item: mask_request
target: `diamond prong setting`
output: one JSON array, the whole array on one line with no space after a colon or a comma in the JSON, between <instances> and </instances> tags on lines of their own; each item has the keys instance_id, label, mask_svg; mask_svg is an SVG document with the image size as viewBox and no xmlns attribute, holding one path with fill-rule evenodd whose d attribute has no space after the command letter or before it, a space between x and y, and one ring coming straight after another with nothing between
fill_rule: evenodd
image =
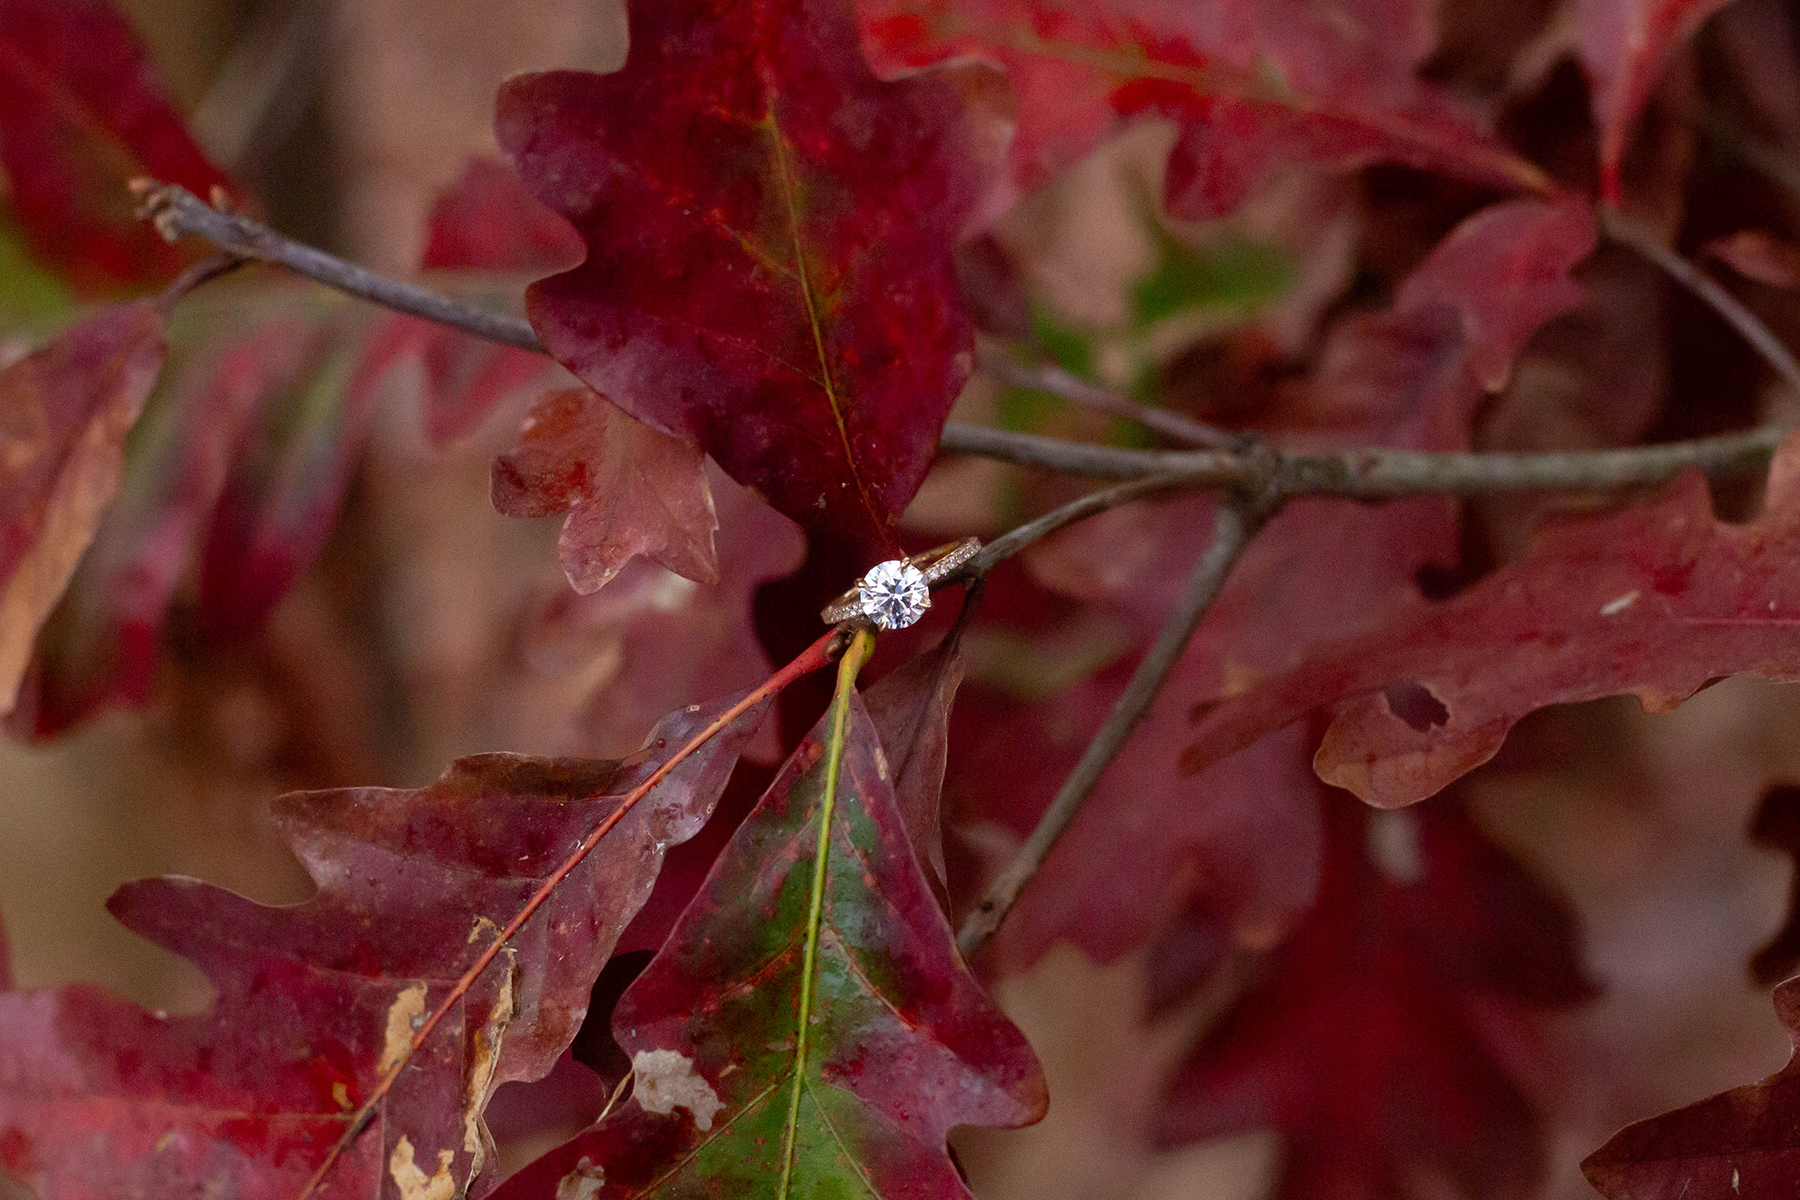
<instances>
[{"instance_id":1,"label":"diamond prong setting","mask_svg":"<svg viewBox=\"0 0 1800 1200\"><path fill-rule=\"evenodd\" d=\"M862 614L878 627L885 630L904 628L917 622L930 606L930 591L924 573L905 560L892 560L876 565L867 572L860 583L858 594Z\"/></svg>"}]
</instances>

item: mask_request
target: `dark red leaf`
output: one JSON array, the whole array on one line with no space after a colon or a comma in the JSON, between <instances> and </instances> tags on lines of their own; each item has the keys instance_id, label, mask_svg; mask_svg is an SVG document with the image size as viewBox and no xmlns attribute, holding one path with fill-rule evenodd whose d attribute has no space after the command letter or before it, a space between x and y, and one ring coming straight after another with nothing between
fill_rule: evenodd
<instances>
[{"instance_id":1,"label":"dark red leaf","mask_svg":"<svg viewBox=\"0 0 1800 1200\"><path fill-rule=\"evenodd\" d=\"M575 844L629 790L736 698L674 712L638 754L624 763L489 754L460 760L435 784L418 790L363 788L289 795L276 803L277 820L321 890L304 905L272 909L193 879L173 878L127 884L109 904L121 922L202 966L220 994L211 1013L166 1019L86 986L0 996L0 1162L50 1200L103 1196L213 1194L291 1200L427 1011ZM580 1027L593 984L623 927L647 898L666 849L703 825L761 714L758 710L714 737L631 812L529 922L403 1072L371 1129L332 1171L329 1195L409 1197L459 1193L492 1157L479 1114L494 1086L546 1075Z\"/></svg>"},{"instance_id":2,"label":"dark red leaf","mask_svg":"<svg viewBox=\"0 0 1800 1200\"><path fill-rule=\"evenodd\" d=\"M915 854L929 870L934 890L942 896L946 878L942 839L940 801L948 754L949 722L955 696L963 677L959 629L944 638L937 647L893 670L870 689L864 700L892 773L896 801Z\"/></svg>"},{"instance_id":3,"label":"dark red leaf","mask_svg":"<svg viewBox=\"0 0 1800 1200\"><path fill-rule=\"evenodd\" d=\"M89 293L125 284L156 285L171 279L184 261L183 253L133 216L134 202L125 185L133 176L146 175L183 186L203 198L229 183L194 144L134 31L105 0L3 0L0 4L0 163L9 186L13 214L40 258Z\"/></svg>"},{"instance_id":4,"label":"dark red leaf","mask_svg":"<svg viewBox=\"0 0 1800 1200\"><path fill-rule=\"evenodd\" d=\"M1508 1067L1510 1043L1532 1035L1520 1018L1531 1008L1579 1003L1594 995L1581 967L1577 927L1565 903L1481 834L1458 801L1448 799L1404 813L1376 814L1342 796L1325 795L1327 847L1317 902L1272 959L1263 978L1224 1015L1178 1069L1161 1110L1159 1132L1164 1141L1187 1142L1270 1126L1284 1134L1283 1200L1351 1200L1404 1194L1435 1177L1470 1198L1526 1195L1544 1169L1543 1130L1531 1103ZM1496 1005L1515 1020L1493 1020Z\"/></svg>"},{"instance_id":5,"label":"dark red leaf","mask_svg":"<svg viewBox=\"0 0 1800 1200\"><path fill-rule=\"evenodd\" d=\"M1800 447L1789 442L1775 455L1761 517L1743 526L1715 519L1702 478L1685 474L1650 503L1609 515L1567 518L1544 527L1527 556L1444 603L1414 602L1363 633L1318 647L1294 668L1204 714L1182 763L1192 773L1319 705L1337 705L1314 764L1322 778L1385 807L1421 800L1494 755L1514 722L1537 708L1624 693L1636 694L1649 711L1669 711L1713 678L1746 673L1781 680L1800 679L1800 656L1791 633L1800 593L1793 548L1800 533ZM1397 685L1422 688L1444 709L1444 720L1418 729L1392 710L1383 691Z\"/></svg>"},{"instance_id":6,"label":"dark red leaf","mask_svg":"<svg viewBox=\"0 0 1800 1200\"><path fill-rule=\"evenodd\" d=\"M1728 0L1575 0L1574 13L1580 32L1580 54L1592 84L1594 118L1600 134L1601 198L1615 205L1622 200L1620 168L1635 121L1656 85L1669 54Z\"/></svg>"},{"instance_id":7,"label":"dark red leaf","mask_svg":"<svg viewBox=\"0 0 1800 1200\"><path fill-rule=\"evenodd\" d=\"M507 1182L501 1196L587 1195L596 1198L700 1194L761 1195L781 1176L788 1127L794 1130L793 1194L864 1194L883 1197L968 1197L944 1147L954 1124L1019 1125L1038 1119L1044 1108L1043 1080L1034 1056L961 959L907 839L873 724L852 695L830 838L803 1087L794 1088L801 973L817 844L831 713L805 739L720 858L667 943L618 1004L613 1031L635 1066L634 1094L609 1119L538 1160Z\"/></svg>"},{"instance_id":8,"label":"dark red leaf","mask_svg":"<svg viewBox=\"0 0 1800 1200\"><path fill-rule=\"evenodd\" d=\"M512 517L539 517L568 512L559 541L560 558L571 586L580 594L591 594L612 579L631 558L641 554L676 574L701 583L716 584L720 574L713 540L717 521L703 469L703 454L691 444L638 422L590 389L577 387L548 393L536 402L525 419L515 449L493 461L491 492L495 509Z\"/></svg>"},{"instance_id":9,"label":"dark red leaf","mask_svg":"<svg viewBox=\"0 0 1800 1200\"><path fill-rule=\"evenodd\" d=\"M52 611L94 534L120 482L126 437L156 381L163 364L165 315L156 304L141 302L108 309L86 319L0 373L0 709L11 711L39 628Z\"/></svg>"},{"instance_id":10,"label":"dark red leaf","mask_svg":"<svg viewBox=\"0 0 1800 1200\"><path fill-rule=\"evenodd\" d=\"M631 5L630 54L624 70L609 76L567 71L515 77L499 93L498 137L538 197L574 223L589 247L583 266L532 286L527 305L534 327L560 361L635 418L698 443L735 478L811 529L876 548L893 547L892 522L923 480L948 408L971 370L971 334L956 293L950 248L986 184L1010 126L995 114L1004 85L992 68L968 62L880 84L862 61L852 23L834 0L659 0Z\"/></svg>"},{"instance_id":11,"label":"dark red leaf","mask_svg":"<svg viewBox=\"0 0 1800 1200\"><path fill-rule=\"evenodd\" d=\"M1198 879L1219 891L1212 901L1250 928L1276 927L1310 898L1319 843L1300 729L1224 760L1215 755L1197 780L1182 777L1178 748L1191 739L1190 709L1228 700L1292 666L1310 646L1355 632L1378 614L1418 598L1416 576L1425 565L1454 563L1458 549L1456 506L1436 497L1372 506L1320 499L1295 501L1263 530L1241 559L1160 697L1002 928L996 945L1006 966L1032 962L1058 940L1074 937L1093 958L1107 962L1144 942L1166 918L1191 904ZM1399 288L1392 309L1349 317L1334 328L1316 368L1269 418L1287 444L1328 448L1375 444L1434 450L1466 450L1472 416L1535 329L1581 296L1567 276L1593 247L1594 226L1581 203L1520 200L1494 206L1463 222ZM1111 584L1115 608L1147 637L1173 602L1212 522L1209 501L1122 509L1071 530L1068 558L1111 565L1148 530L1155 553ZM1018 734L1000 735L995 773L979 791L1019 787L1015 758L1041 759L1051 780L1030 779L1041 806L1124 682L1124 671L1085 682L1038 705L1042 724L1057 731L1056 745L1017 755Z\"/></svg>"},{"instance_id":12,"label":"dark red leaf","mask_svg":"<svg viewBox=\"0 0 1800 1200\"><path fill-rule=\"evenodd\" d=\"M1791 1195L1795 1179L1800 1173L1800 1059L1791 1059L1783 1069L1757 1084L1738 1087L1681 1109L1629 1125L1581 1163L1588 1180L1609 1200L1768 1200ZM1782 1023L1800 1039L1800 980L1789 980L1774 991L1774 1009Z\"/></svg>"},{"instance_id":13,"label":"dark red leaf","mask_svg":"<svg viewBox=\"0 0 1800 1200\"><path fill-rule=\"evenodd\" d=\"M23 736L49 738L113 704L144 705L152 698L165 618L179 585L189 568L234 464L267 404L288 394L295 377L303 374L313 347L313 331L299 321L280 319L261 325L243 339L177 358L139 423L118 496L41 635L10 725Z\"/></svg>"},{"instance_id":14,"label":"dark red leaf","mask_svg":"<svg viewBox=\"0 0 1800 1200\"><path fill-rule=\"evenodd\" d=\"M1151 112L1175 117L1182 132L1169 160L1164 201L1172 215L1195 220L1232 212L1276 169L1305 160L1348 166L1386 159L1464 176L1502 188L1542 190L1548 185L1541 172L1506 149L1444 95L1414 75L1434 43L1435 6L1413 0L1342 0L1326 5L1289 2L1198 6L1175 0L1109 0L1098 4L1053 0L858 0L858 13L872 62L884 75L966 53L994 57L1007 68L1020 95L1020 129L1013 146L1012 196L1022 194L1089 151L1125 117Z\"/></svg>"}]
</instances>

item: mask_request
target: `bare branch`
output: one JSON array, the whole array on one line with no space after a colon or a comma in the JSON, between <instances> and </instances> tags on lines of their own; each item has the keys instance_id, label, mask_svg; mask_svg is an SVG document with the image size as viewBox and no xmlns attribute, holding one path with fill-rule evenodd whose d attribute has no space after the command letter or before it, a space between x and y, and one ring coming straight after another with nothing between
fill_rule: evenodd
<instances>
[{"instance_id":1,"label":"bare branch","mask_svg":"<svg viewBox=\"0 0 1800 1200\"><path fill-rule=\"evenodd\" d=\"M1726 289L1691 263L1665 246L1652 234L1613 209L1602 207L1599 211L1602 225L1608 236L1628 246L1663 270L1726 320L1782 377L1789 387L1800 393L1800 363L1768 327Z\"/></svg>"},{"instance_id":2,"label":"bare branch","mask_svg":"<svg viewBox=\"0 0 1800 1200\"><path fill-rule=\"evenodd\" d=\"M1212 427L1181 414L1138 402L1091 385L1059 367L1022 364L987 346L977 350L976 369L1012 386L1043 392L1094 410L1133 421L1176 442L1207 448L1227 448L1237 445L1241 439L1226 431Z\"/></svg>"},{"instance_id":3,"label":"bare branch","mask_svg":"<svg viewBox=\"0 0 1800 1200\"><path fill-rule=\"evenodd\" d=\"M1141 720L1245 546L1269 514L1264 509L1240 502L1222 505L1215 522L1212 542L1196 564L1183 594L1099 730L1029 836L993 883L960 929L957 943L965 956L972 956L997 928Z\"/></svg>"},{"instance_id":4,"label":"bare branch","mask_svg":"<svg viewBox=\"0 0 1800 1200\"><path fill-rule=\"evenodd\" d=\"M181 187L138 178L131 186L140 200L139 216L152 221L165 239L174 241L184 234L199 236L240 257L281 264L308 278L391 309L461 329L477 336L526 351L545 352L527 319L458 301L422 286L386 277L281 235L248 217L214 208Z\"/></svg>"},{"instance_id":5,"label":"bare branch","mask_svg":"<svg viewBox=\"0 0 1800 1200\"><path fill-rule=\"evenodd\" d=\"M1283 496L1328 495L1373 501L1422 494L1474 495L1523 490L1602 489L1656 484L1691 466L1716 475L1759 469L1787 431L1772 426L1705 439L1628 449L1532 454L1428 454L1373 448L1329 454L1283 454L1254 443L1204 450L1150 451L1091 445L951 422L943 430L941 449L1097 478L1156 482L1129 496L1169 490L1271 489ZM134 185L147 216L167 238L193 233L239 256L278 263L316 281L385 306L520 349L544 351L527 321L380 275L290 239L247 217L214 209L181 188L143 180ZM1717 284L1617 218L1608 230L1655 260L1713 304L1799 388L1800 366L1760 322ZM1075 503L1090 506L1102 502L1091 496Z\"/></svg>"}]
</instances>

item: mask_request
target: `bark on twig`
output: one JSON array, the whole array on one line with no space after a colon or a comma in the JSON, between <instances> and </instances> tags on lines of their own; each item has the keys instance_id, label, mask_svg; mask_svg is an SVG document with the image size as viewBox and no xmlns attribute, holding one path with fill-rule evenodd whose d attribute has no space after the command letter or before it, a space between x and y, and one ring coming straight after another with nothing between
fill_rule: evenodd
<instances>
[{"instance_id":1,"label":"bark on twig","mask_svg":"<svg viewBox=\"0 0 1800 1200\"><path fill-rule=\"evenodd\" d=\"M1250 501L1221 505L1214 527L1212 542L1196 564L1186 587L1133 676L1034 829L984 895L959 932L958 945L965 957L972 956L997 928L1142 719L1245 546L1270 513L1268 507Z\"/></svg>"}]
</instances>

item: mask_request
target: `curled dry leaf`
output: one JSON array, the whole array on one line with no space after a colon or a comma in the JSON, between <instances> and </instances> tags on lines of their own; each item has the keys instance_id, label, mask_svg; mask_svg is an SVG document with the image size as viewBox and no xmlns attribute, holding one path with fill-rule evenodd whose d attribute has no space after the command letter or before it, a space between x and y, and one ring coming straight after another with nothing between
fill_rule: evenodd
<instances>
[{"instance_id":1,"label":"curled dry leaf","mask_svg":"<svg viewBox=\"0 0 1800 1200\"><path fill-rule=\"evenodd\" d=\"M783 1176L782 1155L793 1132L791 1195L969 1196L944 1148L948 1129L959 1124L1018 1126L1042 1116L1045 1087L1036 1059L957 953L952 932L912 852L874 726L852 692L822 897L812 900L831 713L807 736L726 848L661 951L621 1000L612 1027L627 1053L676 1055L685 1092L701 1107L654 1112L635 1100L509 1179L498 1196L542 1197L596 1179L593 1166L605 1168L596 1199L703 1194L762 1195ZM809 903L821 914L804 1074L794 1087L802 969L815 963L805 949Z\"/></svg>"},{"instance_id":2,"label":"curled dry leaf","mask_svg":"<svg viewBox=\"0 0 1800 1200\"><path fill-rule=\"evenodd\" d=\"M1574 9L1581 58L1591 80L1594 117L1600 133L1601 197L1616 206L1622 199L1620 169L1635 121L1655 88L1670 53L1728 0L1575 0Z\"/></svg>"},{"instance_id":3,"label":"curled dry leaf","mask_svg":"<svg viewBox=\"0 0 1800 1200\"><path fill-rule=\"evenodd\" d=\"M136 34L107 0L3 0L0 4L0 169L4 169L12 213L33 251L82 290L91 293L128 285L158 285L168 281L192 253L164 242L150 226L135 219L127 181L143 174L183 186L203 198L229 182L195 145Z\"/></svg>"},{"instance_id":4,"label":"curled dry leaf","mask_svg":"<svg viewBox=\"0 0 1800 1200\"><path fill-rule=\"evenodd\" d=\"M213 1194L292 1200L386 1068L399 1061L423 1017L582 837L630 790L737 698L673 712L636 757L618 762L492 754L458 760L437 783L417 790L361 788L289 795L276 803L276 818L320 891L302 906L271 908L188 878L139 881L116 892L109 907L127 926L199 964L219 991L211 1013L168 1019L89 986L0 995L0 1165L50 1200L129 1195ZM415 1056L378 1112L378 1121L332 1169L331 1196L458 1195L492 1157L479 1116L493 1086L545 1076L581 1025L592 986L621 930L648 897L667 846L692 836L706 820L764 710L758 708L714 737L629 813L528 923Z\"/></svg>"},{"instance_id":5,"label":"curled dry leaf","mask_svg":"<svg viewBox=\"0 0 1800 1200\"><path fill-rule=\"evenodd\" d=\"M1738 1087L1674 1111L1629 1125L1582 1162L1582 1169L1593 1186L1608 1200L1770 1200L1790 1195L1800 1166L1800 1058L1792 1058L1784 1068L1757 1084ZM1800 1043L1800 980L1789 980L1774 990L1775 1014Z\"/></svg>"},{"instance_id":6,"label":"curled dry leaf","mask_svg":"<svg viewBox=\"0 0 1800 1200\"><path fill-rule=\"evenodd\" d=\"M515 449L493 461L491 494L495 509L512 517L539 517L568 512L559 541L560 557L570 584L580 594L594 593L612 579L629 560L641 554L678 575L707 585L719 582L719 565L713 542L718 520L703 469L704 455L692 444L640 423L588 388L570 388L549 393L537 400L524 420Z\"/></svg>"},{"instance_id":7,"label":"curled dry leaf","mask_svg":"<svg viewBox=\"0 0 1800 1200\"><path fill-rule=\"evenodd\" d=\"M1006 67L1020 96L1020 129L1013 145L1011 188L995 210L1087 154L1123 118L1152 113L1175 118L1182 132L1170 155L1164 200L1171 214L1190 220L1234 212L1274 171L1297 162L1318 161L1346 167L1384 159L1455 174L1506 189L1545 189L1543 174L1489 135L1479 122L1414 73L1434 46L1435 5L1411 0L1346 0L1326 5L1279 3L1197 5L1168 0L858 0L858 15L872 62L885 75L967 53L995 58Z\"/></svg>"},{"instance_id":8,"label":"curled dry leaf","mask_svg":"<svg viewBox=\"0 0 1800 1200\"><path fill-rule=\"evenodd\" d=\"M143 302L110 308L86 319L0 373L0 625L0 709L11 711L39 629L56 605L120 483L126 436L153 388L163 363L165 316L155 304Z\"/></svg>"},{"instance_id":9,"label":"curled dry leaf","mask_svg":"<svg viewBox=\"0 0 1800 1200\"><path fill-rule=\"evenodd\" d=\"M1778 680L1800 680L1800 651L1791 632L1800 606L1800 577L1794 549L1800 536L1800 444L1790 439L1774 457L1761 516L1749 524L1732 525L1714 518L1703 478L1684 474L1652 502L1607 515L1564 518L1543 527L1526 556L1445 602L1407 604L1362 633L1318 646L1292 668L1200 715L1182 769L1194 773L1321 704L1337 706L1314 761L1320 777L1382 807L1420 800L1494 756L1512 725L1536 708L1624 693L1636 694L1649 711L1669 711L1714 678L1745 673Z\"/></svg>"},{"instance_id":10,"label":"curled dry leaf","mask_svg":"<svg viewBox=\"0 0 1800 1200\"><path fill-rule=\"evenodd\" d=\"M951 708L963 675L959 625L934 648L891 671L870 689L864 699L892 772L895 797L916 856L928 868L933 889L945 900L946 873L942 839L940 802L947 761Z\"/></svg>"},{"instance_id":11,"label":"curled dry leaf","mask_svg":"<svg viewBox=\"0 0 1800 1200\"><path fill-rule=\"evenodd\" d=\"M612 75L565 71L515 77L499 93L497 133L528 186L579 229L589 252L582 266L532 285L527 310L544 344L581 379L638 419L696 443L737 479L807 528L872 550L893 548L892 522L923 481L949 408L972 367L972 336L957 293L950 250L997 162L1010 129L1003 81L992 67L968 62L882 84L867 70L850 19L834 0L643 0L630 6L630 52L624 69Z\"/></svg>"}]
</instances>

